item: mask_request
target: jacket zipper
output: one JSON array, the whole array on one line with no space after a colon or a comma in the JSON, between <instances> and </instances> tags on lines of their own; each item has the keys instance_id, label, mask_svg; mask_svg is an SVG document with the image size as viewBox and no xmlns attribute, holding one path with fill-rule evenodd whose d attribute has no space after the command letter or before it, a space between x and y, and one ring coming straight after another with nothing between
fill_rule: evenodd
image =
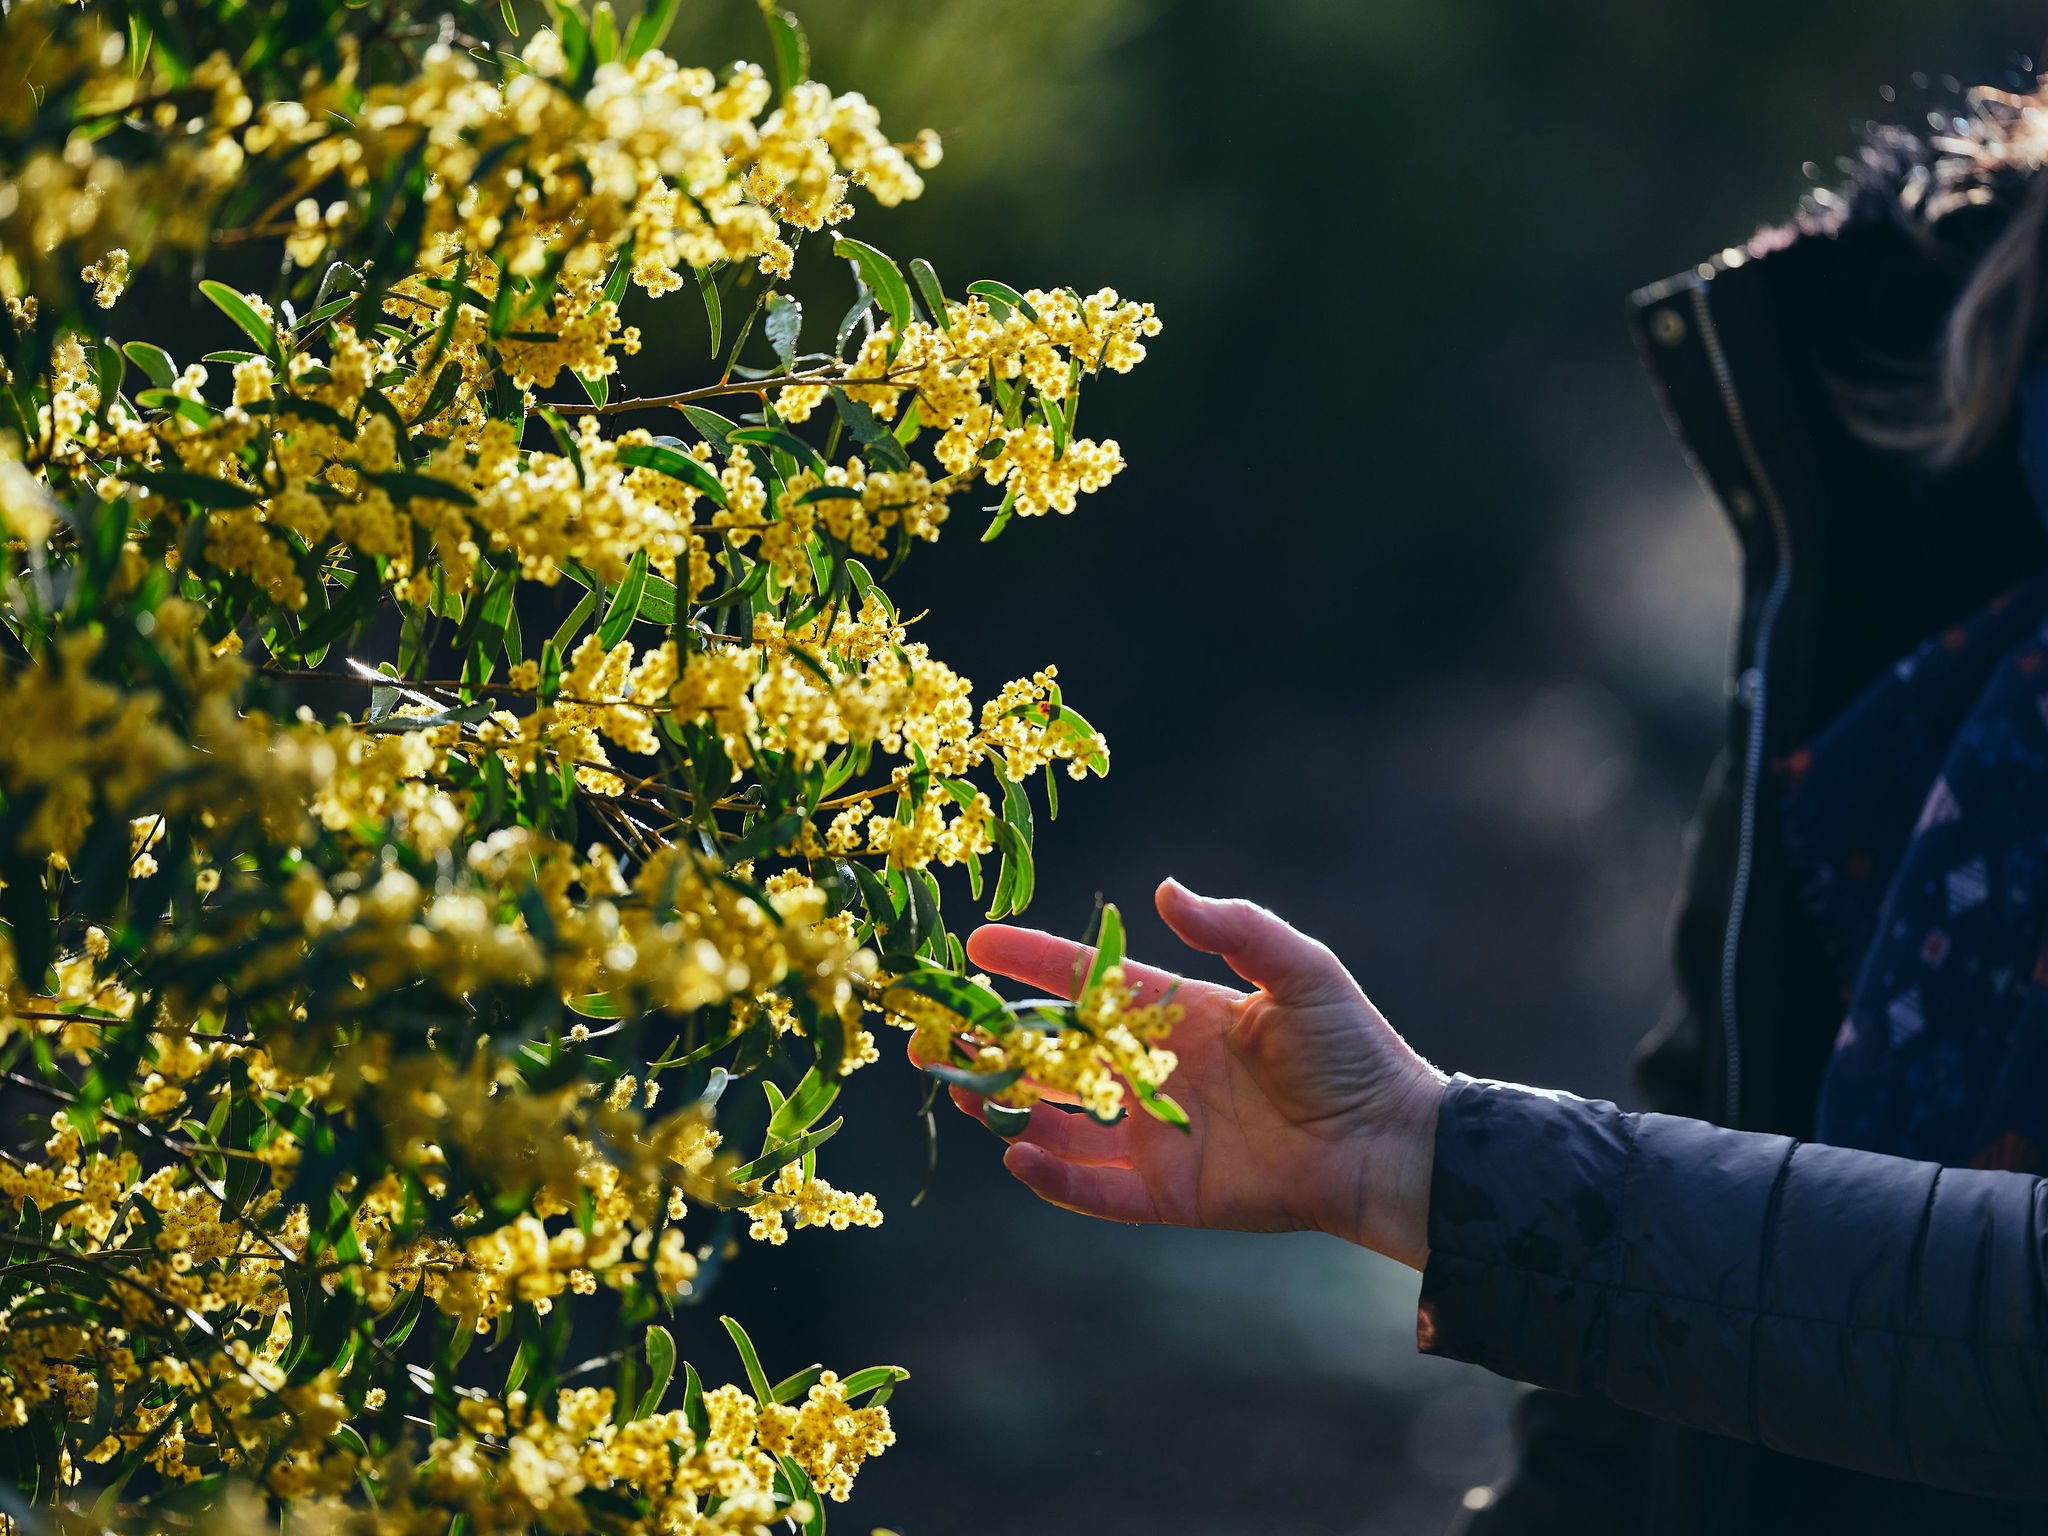
<instances>
[{"instance_id":1,"label":"jacket zipper","mask_svg":"<svg viewBox=\"0 0 2048 1536\"><path fill-rule=\"evenodd\" d=\"M1701 282L1690 294L1697 325L1735 440L1755 486L1757 497L1770 519L1778 566L1762 604L1750 664L1741 674L1737 688L1748 712L1746 749L1744 757L1737 860L1723 945L1721 975L1725 1074L1723 1123L1739 1129L1742 1056L1737 1011L1737 975L1740 940L1753 875L1758 796L1764 759L1768 664L1772 632L1792 576L1791 543L1784 508L1756 450L1708 302L1708 286Z\"/></svg>"}]
</instances>

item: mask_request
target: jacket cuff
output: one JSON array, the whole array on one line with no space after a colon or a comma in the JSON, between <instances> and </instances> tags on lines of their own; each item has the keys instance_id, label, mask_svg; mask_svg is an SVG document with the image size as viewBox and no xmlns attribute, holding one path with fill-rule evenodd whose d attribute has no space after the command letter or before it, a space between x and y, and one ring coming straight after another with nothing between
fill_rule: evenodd
<instances>
[{"instance_id":1,"label":"jacket cuff","mask_svg":"<svg viewBox=\"0 0 2048 1536\"><path fill-rule=\"evenodd\" d=\"M1459 1076L1448 1087L1439 1113L1427 1224L1429 1248L1418 1313L1417 1346L1424 1352L1476 1364L1536 1385L1575 1393L1587 1387L1588 1353L1619 1266L1615 1236L1631 1148L1628 1121L1613 1105L1558 1093Z\"/></svg>"}]
</instances>

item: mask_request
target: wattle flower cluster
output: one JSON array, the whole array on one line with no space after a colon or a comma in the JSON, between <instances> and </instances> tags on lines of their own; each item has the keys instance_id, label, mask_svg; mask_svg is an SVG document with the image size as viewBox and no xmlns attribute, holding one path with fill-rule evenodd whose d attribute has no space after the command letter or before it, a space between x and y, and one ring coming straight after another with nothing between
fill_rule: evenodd
<instances>
[{"instance_id":1,"label":"wattle flower cluster","mask_svg":"<svg viewBox=\"0 0 2048 1536\"><path fill-rule=\"evenodd\" d=\"M1034 796L1108 769L1108 746L1046 668L983 693L918 639L882 582L945 528L976 476L1002 495L995 521L1072 509L1122 468L1116 443L1075 434L1083 382L1133 367L1160 326L1148 305L981 281L949 299L934 272L839 233L860 207L917 197L940 149L929 133L894 141L865 97L810 81L793 21L764 6L775 67L690 68L660 50L660 9L632 24L558 0L520 42L329 0L191 0L164 11L26 0L0 13L0 733L0 1076L18 1113L0 1157L0 1428L12 1498L103 1529L291 1527L343 1534L743 1536L812 1528L888 1445L896 1366L771 1378L728 1318L745 1385L707 1385L658 1319L703 1297L746 1233L770 1249L881 1223L880 1200L829 1182L837 1098L886 1025L914 1028L920 1056L1002 1076L1002 1103L1057 1091L1105 1115L1130 1091L1165 1118L1170 1006L1139 1007L1112 966L1075 1006L1001 1030L947 926L941 871L1001 916L1031 899ZM655 301L663 328L708 331L713 366L666 396L612 398ZM782 283L807 239L858 267L856 307L838 336L810 334ZM155 294L196 281L222 345L182 364L157 343ZM596 1305L617 1348L588 1361L578 1314ZM920 977L971 989L973 1018L916 991Z\"/></svg>"}]
</instances>

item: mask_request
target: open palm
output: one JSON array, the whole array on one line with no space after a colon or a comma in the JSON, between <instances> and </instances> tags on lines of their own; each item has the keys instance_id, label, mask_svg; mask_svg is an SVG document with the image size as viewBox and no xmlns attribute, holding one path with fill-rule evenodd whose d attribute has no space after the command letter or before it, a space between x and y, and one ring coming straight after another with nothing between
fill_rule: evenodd
<instances>
[{"instance_id":1,"label":"open palm","mask_svg":"<svg viewBox=\"0 0 2048 1536\"><path fill-rule=\"evenodd\" d=\"M1180 1062L1167 1088L1189 1113L1189 1133L1138 1112L1108 1126L1050 1104L1037 1105L1005 1156L1005 1167L1047 1201L1104 1219L1263 1231L1316 1227L1420 1266L1423 1257L1430 1142L1443 1080L1393 1030L1330 950L1251 902L1210 900L1168 880L1156 895L1161 918L1190 947L1219 955L1256 990L1246 992L1127 962L1125 976L1148 1002L1172 988L1185 1014L1168 1042ZM1000 925L981 928L967 943L973 963L1041 990L1070 996L1092 957L1087 947L1049 933ZM981 1098L955 1088L955 1102L979 1116Z\"/></svg>"}]
</instances>

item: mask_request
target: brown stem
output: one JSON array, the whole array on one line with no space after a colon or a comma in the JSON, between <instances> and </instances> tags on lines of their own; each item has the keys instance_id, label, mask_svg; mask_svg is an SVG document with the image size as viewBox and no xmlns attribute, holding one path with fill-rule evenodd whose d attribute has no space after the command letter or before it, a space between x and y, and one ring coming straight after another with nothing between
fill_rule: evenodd
<instances>
[{"instance_id":1,"label":"brown stem","mask_svg":"<svg viewBox=\"0 0 2048 1536\"><path fill-rule=\"evenodd\" d=\"M592 402L555 404L551 407L563 416L619 413L629 411L670 407L699 400L743 394L763 394L784 388L849 383L864 387L883 385L903 389L916 389L916 383L896 382L901 376L922 370L896 370L875 378L850 379L843 363L828 367L776 377L720 383L660 396L631 398L599 404Z\"/></svg>"}]
</instances>

